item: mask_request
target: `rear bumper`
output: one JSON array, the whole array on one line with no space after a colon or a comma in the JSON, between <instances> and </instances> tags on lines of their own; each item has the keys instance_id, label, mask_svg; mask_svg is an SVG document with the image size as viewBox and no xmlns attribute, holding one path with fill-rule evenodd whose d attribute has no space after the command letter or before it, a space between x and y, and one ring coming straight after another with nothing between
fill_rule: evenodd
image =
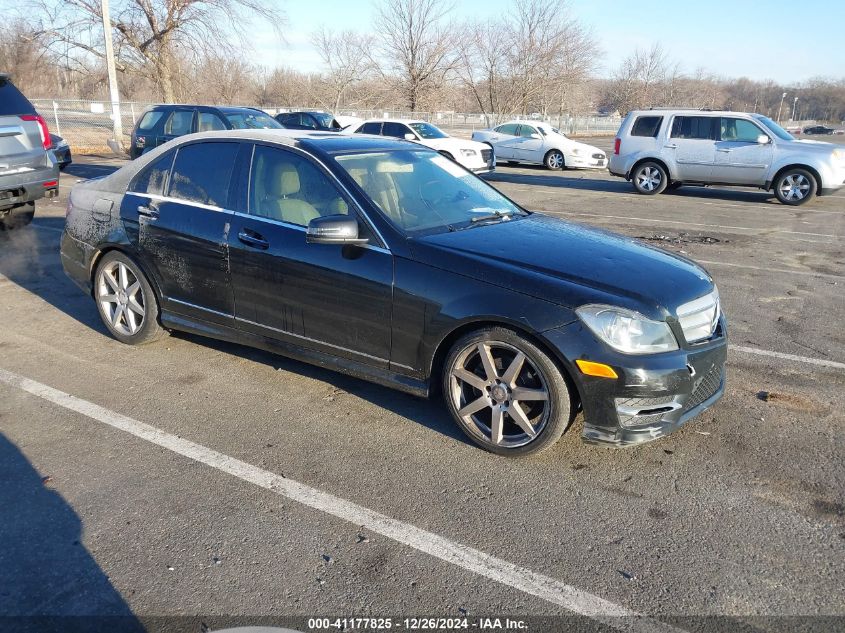
<instances>
[{"instance_id":1,"label":"rear bumper","mask_svg":"<svg viewBox=\"0 0 845 633\"><path fill-rule=\"evenodd\" d=\"M545 333L546 337L560 352L579 391L584 417L583 441L623 448L665 437L716 403L723 396L725 385L725 364L727 353L727 325L723 316L713 338L693 348L652 355L626 355L615 352L601 343L579 322ZM617 380L583 375L573 363L577 359L586 359L610 365L618 375Z\"/></svg>"},{"instance_id":2,"label":"rear bumper","mask_svg":"<svg viewBox=\"0 0 845 633\"><path fill-rule=\"evenodd\" d=\"M7 209L31 202L47 196L54 197L58 195L59 166L57 162L50 161L52 166L15 174L0 175L0 209Z\"/></svg>"}]
</instances>

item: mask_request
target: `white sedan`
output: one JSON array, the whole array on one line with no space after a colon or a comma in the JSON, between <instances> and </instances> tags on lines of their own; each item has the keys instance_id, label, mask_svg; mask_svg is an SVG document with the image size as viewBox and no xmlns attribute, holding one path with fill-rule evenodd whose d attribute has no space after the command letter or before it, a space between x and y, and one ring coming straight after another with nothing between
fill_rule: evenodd
<instances>
[{"instance_id":1,"label":"white sedan","mask_svg":"<svg viewBox=\"0 0 845 633\"><path fill-rule=\"evenodd\" d=\"M499 161L544 164L548 169L557 170L564 168L607 168L607 157L604 151L592 146L572 140L548 124L534 121L511 121L492 129L473 132L472 139L487 144L494 149L496 159Z\"/></svg>"},{"instance_id":2,"label":"white sedan","mask_svg":"<svg viewBox=\"0 0 845 633\"><path fill-rule=\"evenodd\" d=\"M493 171L495 167L494 153L488 144L451 137L432 124L418 120L392 119L380 120L367 120L356 127L352 127L343 132L379 135L414 141L433 149L475 173L484 173Z\"/></svg>"}]
</instances>

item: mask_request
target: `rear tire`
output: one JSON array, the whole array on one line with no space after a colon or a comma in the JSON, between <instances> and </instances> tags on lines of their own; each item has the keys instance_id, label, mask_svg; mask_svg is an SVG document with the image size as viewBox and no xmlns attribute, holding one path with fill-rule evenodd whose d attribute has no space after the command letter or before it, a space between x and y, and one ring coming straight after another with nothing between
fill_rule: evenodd
<instances>
[{"instance_id":1,"label":"rear tire","mask_svg":"<svg viewBox=\"0 0 845 633\"><path fill-rule=\"evenodd\" d=\"M459 339L452 347L444 363L442 391L448 408L457 424L472 441L484 449L497 454L512 457L532 455L548 449L556 442L570 425L575 409L572 392L556 363L543 351L526 338L511 330L499 327L492 327L471 332Z\"/></svg>"},{"instance_id":2,"label":"rear tire","mask_svg":"<svg viewBox=\"0 0 845 633\"><path fill-rule=\"evenodd\" d=\"M0 220L0 230L12 230L22 228L30 224L34 218L35 208L34 203L28 203L29 210L11 214Z\"/></svg>"},{"instance_id":3,"label":"rear tire","mask_svg":"<svg viewBox=\"0 0 845 633\"><path fill-rule=\"evenodd\" d=\"M101 318L112 336L123 343L131 345L144 344L161 338L168 333L159 324L160 309L157 298L148 280L135 261L120 251L111 251L104 256L99 263L94 278L94 296Z\"/></svg>"},{"instance_id":4,"label":"rear tire","mask_svg":"<svg viewBox=\"0 0 845 633\"><path fill-rule=\"evenodd\" d=\"M809 171L799 168L789 168L780 173L776 179L774 185L774 192L779 201L784 204L792 206L797 206L805 204L814 198L817 192L818 185L815 178Z\"/></svg>"},{"instance_id":5,"label":"rear tire","mask_svg":"<svg viewBox=\"0 0 845 633\"><path fill-rule=\"evenodd\" d=\"M651 161L647 161L637 165L632 174L631 182L638 193L645 195L655 195L663 192L666 188L668 184L668 176L664 168L658 163Z\"/></svg>"}]
</instances>

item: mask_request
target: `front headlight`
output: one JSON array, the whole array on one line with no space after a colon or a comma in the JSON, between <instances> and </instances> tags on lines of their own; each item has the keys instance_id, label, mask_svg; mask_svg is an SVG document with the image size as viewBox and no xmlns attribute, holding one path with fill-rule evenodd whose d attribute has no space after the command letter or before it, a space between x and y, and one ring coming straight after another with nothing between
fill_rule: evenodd
<instances>
[{"instance_id":1,"label":"front headlight","mask_svg":"<svg viewBox=\"0 0 845 633\"><path fill-rule=\"evenodd\" d=\"M473 149L462 149L460 150L462 154L463 155L469 157L474 156L478 153Z\"/></svg>"},{"instance_id":2,"label":"front headlight","mask_svg":"<svg viewBox=\"0 0 845 633\"><path fill-rule=\"evenodd\" d=\"M603 341L618 351L629 354L645 354L669 351L678 349L677 341L667 323L660 321L654 321L637 312L614 306L593 304L580 307L575 311L587 327Z\"/></svg>"}]
</instances>

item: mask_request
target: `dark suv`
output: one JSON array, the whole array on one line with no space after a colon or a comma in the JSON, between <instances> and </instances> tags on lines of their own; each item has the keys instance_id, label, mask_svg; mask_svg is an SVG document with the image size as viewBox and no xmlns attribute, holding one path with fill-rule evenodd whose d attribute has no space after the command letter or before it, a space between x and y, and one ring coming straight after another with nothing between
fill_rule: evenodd
<instances>
[{"instance_id":1,"label":"dark suv","mask_svg":"<svg viewBox=\"0 0 845 633\"><path fill-rule=\"evenodd\" d=\"M52 144L47 124L24 95L14 86L8 75L0 73L0 229L17 227L29 224L34 216L35 200L45 197L55 197L58 193L59 168L55 156L51 150Z\"/></svg>"},{"instance_id":2,"label":"dark suv","mask_svg":"<svg viewBox=\"0 0 845 633\"><path fill-rule=\"evenodd\" d=\"M131 135L129 152L130 158L135 159L146 151L173 139L190 133L234 129L246 129L283 128L280 124L268 114L256 108L242 107L225 107L190 105L156 105L146 111L141 117Z\"/></svg>"},{"instance_id":3,"label":"dark suv","mask_svg":"<svg viewBox=\"0 0 845 633\"><path fill-rule=\"evenodd\" d=\"M324 131L341 131L342 127L332 114L320 111L303 111L299 112L287 112L276 115L276 120L284 127L288 129L315 130Z\"/></svg>"}]
</instances>

